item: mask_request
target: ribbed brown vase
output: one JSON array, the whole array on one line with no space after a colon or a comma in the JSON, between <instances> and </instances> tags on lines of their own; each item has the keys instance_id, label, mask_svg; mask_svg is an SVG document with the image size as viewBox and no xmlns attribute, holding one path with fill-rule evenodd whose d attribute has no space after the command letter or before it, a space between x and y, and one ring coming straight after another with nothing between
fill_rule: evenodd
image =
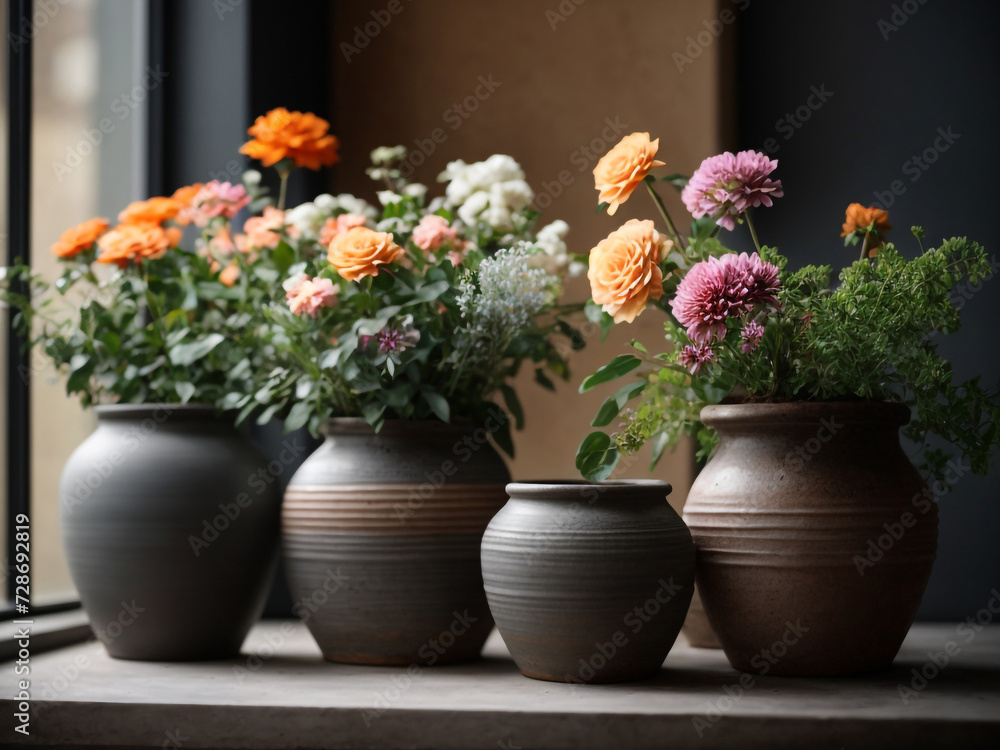
<instances>
[{"instance_id":1,"label":"ribbed brown vase","mask_svg":"<svg viewBox=\"0 0 1000 750\"><path fill-rule=\"evenodd\" d=\"M296 612L303 618L327 660L357 664L435 665L476 659L493 625L484 594L478 548L487 523L506 501L504 487L509 478L505 465L489 443L487 429L466 423L388 421L378 434L361 419L332 419L326 429L324 442L295 473L286 492L283 510L284 559Z\"/></svg>"},{"instance_id":2,"label":"ribbed brown vase","mask_svg":"<svg viewBox=\"0 0 1000 750\"><path fill-rule=\"evenodd\" d=\"M908 421L909 411L904 405L866 402L725 405L705 407L700 417L720 433L719 449L694 482L684 510L698 553L698 586L708 617L733 667L744 671L786 675L839 676L889 667L915 617L935 559L938 511L929 491L900 446L898 429Z\"/></svg>"}]
</instances>

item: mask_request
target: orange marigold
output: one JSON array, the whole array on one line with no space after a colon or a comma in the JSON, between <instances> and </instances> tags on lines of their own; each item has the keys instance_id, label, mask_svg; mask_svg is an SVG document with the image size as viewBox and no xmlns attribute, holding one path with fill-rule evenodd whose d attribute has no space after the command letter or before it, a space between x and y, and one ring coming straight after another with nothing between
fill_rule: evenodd
<instances>
[{"instance_id":1,"label":"orange marigold","mask_svg":"<svg viewBox=\"0 0 1000 750\"><path fill-rule=\"evenodd\" d=\"M111 226L106 218L97 217L88 220L62 233L59 240L51 246L52 253L61 258L70 258L90 249L101 235Z\"/></svg>"},{"instance_id":2,"label":"orange marigold","mask_svg":"<svg viewBox=\"0 0 1000 750\"><path fill-rule=\"evenodd\" d=\"M866 240L869 256L874 256L884 240L885 233L893 228L888 221L889 214L886 210L873 207L865 207L858 203L853 203L848 206L843 224L841 237L847 237L857 231L874 224L874 232L867 233Z\"/></svg>"},{"instance_id":3,"label":"orange marigold","mask_svg":"<svg viewBox=\"0 0 1000 750\"><path fill-rule=\"evenodd\" d=\"M194 198L204 185L201 183L194 183L194 184L180 187L172 194L171 198L181 203L185 206L189 206Z\"/></svg>"},{"instance_id":4,"label":"orange marigold","mask_svg":"<svg viewBox=\"0 0 1000 750\"><path fill-rule=\"evenodd\" d=\"M241 147L240 152L260 161L267 168L286 158L292 159L297 166L317 170L321 165L330 166L340 161L337 152L339 140L328 132L330 123L312 113L291 112L282 107L269 111L266 115L258 117L253 125L247 131L253 138Z\"/></svg>"},{"instance_id":5,"label":"orange marigold","mask_svg":"<svg viewBox=\"0 0 1000 750\"><path fill-rule=\"evenodd\" d=\"M119 225L99 238L98 245L101 251L96 260L100 263L114 263L123 269L131 261L138 263L143 259L155 259L163 256L168 248L176 246L180 242L182 234L180 229L173 227L165 229L156 223L128 223Z\"/></svg>"},{"instance_id":6,"label":"orange marigold","mask_svg":"<svg viewBox=\"0 0 1000 750\"><path fill-rule=\"evenodd\" d=\"M174 198L154 197L144 201L137 201L130 204L119 214L118 219L121 224L161 224L165 221L175 218L184 207L184 203Z\"/></svg>"}]
</instances>

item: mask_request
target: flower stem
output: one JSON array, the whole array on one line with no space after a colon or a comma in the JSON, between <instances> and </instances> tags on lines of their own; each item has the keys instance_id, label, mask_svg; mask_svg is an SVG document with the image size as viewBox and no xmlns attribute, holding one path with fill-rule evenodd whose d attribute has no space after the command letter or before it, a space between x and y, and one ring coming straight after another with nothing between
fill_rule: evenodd
<instances>
[{"instance_id":1,"label":"flower stem","mask_svg":"<svg viewBox=\"0 0 1000 750\"><path fill-rule=\"evenodd\" d=\"M865 233L862 243L861 253L859 260L863 261L867 258L868 242L868 235L869 234Z\"/></svg>"},{"instance_id":2,"label":"flower stem","mask_svg":"<svg viewBox=\"0 0 1000 750\"><path fill-rule=\"evenodd\" d=\"M751 214L749 209L745 213L748 228L757 251L759 253L761 252L761 248Z\"/></svg>"},{"instance_id":3,"label":"flower stem","mask_svg":"<svg viewBox=\"0 0 1000 750\"><path fill-rule=\"evenodd\" d=\"M288 181L291 171L286 169L284 170L279 170L280 182L280 186L278 204L277 206L278 210L284 210L286 201Z\"/></svg>"},{"instance_id":4,"label":"flower stem","mask_svg":"<svg viewBox=\"0 0 1000 750\"><path fill-rule=\"evenodd\" d=\"M667 226L670 233L680 249L684 249L685 245L681 237L667 211L662 199L649 182L644 180L645 185L656 205Z\"/></svg>"}]
</instances>

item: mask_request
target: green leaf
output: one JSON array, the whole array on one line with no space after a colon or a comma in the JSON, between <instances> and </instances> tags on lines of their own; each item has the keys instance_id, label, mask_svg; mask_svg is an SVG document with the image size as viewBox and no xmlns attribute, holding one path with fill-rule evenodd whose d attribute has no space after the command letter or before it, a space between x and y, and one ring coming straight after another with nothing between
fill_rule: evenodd
<instances>
[{"instance_id":1,"label":"green leaf","mask_svg":"<svg viewBox=\"0 0 1000 750\"><path fill-rule=\"evenodd\" d=\"M181 399L181 403L186 403L196 394L196 388L192 383L185 381L179 381L181 382L176 382L174 386L175 390Z\"/></svg>"},{"instance_id":2,"label":"green leaf","mask_svg":"<svg viewBox=\"0 0 1000 750\"><path fill-rule=\"evenodd\" d=\"M313 403L305 401L299 401L293 405L284 421L284 431L286 434L301 428L308 422L313 412Z\"/></svg>"},{"instance_id":3,"label":"green leaf","mask_svg":"<svg viewBox=\"0 0 1000 750\"><path fill-rule=\"evenodd\" d=\"M497 446L513 459L515 452L510 427L511 423L511 419L503 415L505 418L499 424L496 430L492 433L492 437Z\"/></svg>"},{"instance_id":4,"label":"green leaf","mask_svg":"<svg viewBox=\"0 0 1000 750\"><path fill-rule=\"evenodd\" d=\"M551 379L547 376L542 368L535 368L535 381L544 388L551 391L556 391L555 386Z\"/></svg>"},{"instance_id":5,"label":"green leaf","mask_svg":"<svg viewBox=\"0 0 1000 750\"><path fill-rule=\"evenodd\" d=\"M169 353L170 361L176 366L187 366L203 358L225 340L225 336L219 333L213 333L193 342L179 345L172 348Z\"/></svg>"},{"instance_id":6,"label":"green leaf","mask_svg":"<svg viewBox=\"0 0 1000 750\"><path fill-rule=\"evenodd\" d=\"M281 276L285 275L292 264L295 260L295 251L288 243L282 240L271 253L271 259Z\"/></svg>"},{"instance_id":7,"label":"green leaf","mask_svg":"<svg viewBox=\"0 0 1000 750\"><path fill-rule=\"evenodd\" d=\"M660 432L655 435L652 442L652 459L650 465L650 472L654 469L670 441L670 434L666 432Z\"/></svg>"},{"instance_id":8,"label":"green leaf","mask_svg":"<svg viewBox=\"0 0 1000 750\"><path fill-rule=\"evenodd\" d=\"M585 478L591 481L601 481L610 476L619 458L618 448L612 446L610 437L602 432L593 432L584 439L579 448L576 457L576 467Z\"/></svg>"},{"instance_id":9,"label":"green leaf","mask_svg":"<svg viewBox=\"0 0 1000 750\"><path fill-rule=\"evenodd\" d=\"M640 381L635 383L631 383L621 388L617 393L605 400L591 424L591 426L599 427L608 425L616 418L627 401L641 393L646 387L646 381Z\"/></svg>"},{"instance_id":10,"label":"green leaf","mask_svg":"<svg viewBox=\"0 0 1000 750\"><path fill-rule=\"evenodd\" d=\"M579 388L579 392L583 393L598 385L608 382L624 375L639 367L643 361L633 355L620 355L588 377L584 379Z\"/></svg>"},{"instance_id":11,"label":"green leaf","mask_svg":"<svg viewBox=\"0 0 1000 750\"><path fill-rule=\"evenodd\" d=\"M406 303L407 305L435 301L451 287L451 283L446 280L426 284L421 287L410 301Z\"/></svg>"},{"instance_id":12,"label":"green leaf","mask_svg":"<svg viewBox=\"0 0 1000 750\"><path fill-rule=\"evenodd\" d=\"M671 183L679 192L682 191L689 181L688 177L682 174L677 173L660 178L664 181Z\"/></svg>"},{"instance_id":13,"label":"green leaf","mask_svg":"<svg viewBox=\"0 0 1000 750\"><path fill-rule=\"evenodd\" d=\"M503 397L508 410L515 420L515 427L519 430L523 429L524 425L524 417L523 408L516 392L509 384L503 384L500 388Z\"/></svg>"},{"instance_id":14,"label":"green leaf","mask_svg":"<svg viewBox=\"0 0 1000 750\"><path fill-rule=\"evenodd\" d=\"M72 393L86 390L89 383L89 379L94 369L94 364L90 356L86 354L75 354L70 361L70 372L66 387L68 393Z\"/></svg>"},{"instance_id":15,"label":"green leaf","mask_svg":"<svg viewBox=\"0 0 1000 750\"><path fill-rule=\"evenodd\" d=\"M434 391L426 390L421 392L422 397L428 404L435 415L444 422L450 422L450 408L447 399Z\"/></svg>"}]
</instances>

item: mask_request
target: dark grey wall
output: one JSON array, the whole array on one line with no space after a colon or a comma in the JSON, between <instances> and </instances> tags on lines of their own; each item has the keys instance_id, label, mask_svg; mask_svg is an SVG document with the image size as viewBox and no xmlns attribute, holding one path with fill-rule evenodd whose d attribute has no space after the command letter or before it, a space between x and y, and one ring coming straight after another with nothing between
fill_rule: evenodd
<instances>
[{"instance_id":1,"label":"dark grey wall","mask_svg":"<svg viewBox=\"0 0 1000 750\"><path fill-rule=\"evenodd\" d=\"M786 196L756 215L761 241L778 246L796 267L811 262L841 265L854 261L857 250L844 248L838 234L848 202L887 207L894 229L890 236L906 254L918 251L908 227L922 224L931 243L953 235L966 235L982 243L995 258L1000 258L994 183L1000 172L998 120L1000 4L992 0L905 0L842 0L836 4L773 0L748 5L739 13L737 66L739 139L734 147L767 150L777 159ZM938 559L920 614L923 619L960 620L985 606L993 587L1000 587L1000 474L985 478L966 474L940 502L941 527ZM1000 374L1000 283L995 276L969 295L963 310L963 330L940 340L940 350L951 359L959 379L982 375L984 385L997 385ZM750 245L737 231L743 250Z\"/></svg>"}]
</instances>

